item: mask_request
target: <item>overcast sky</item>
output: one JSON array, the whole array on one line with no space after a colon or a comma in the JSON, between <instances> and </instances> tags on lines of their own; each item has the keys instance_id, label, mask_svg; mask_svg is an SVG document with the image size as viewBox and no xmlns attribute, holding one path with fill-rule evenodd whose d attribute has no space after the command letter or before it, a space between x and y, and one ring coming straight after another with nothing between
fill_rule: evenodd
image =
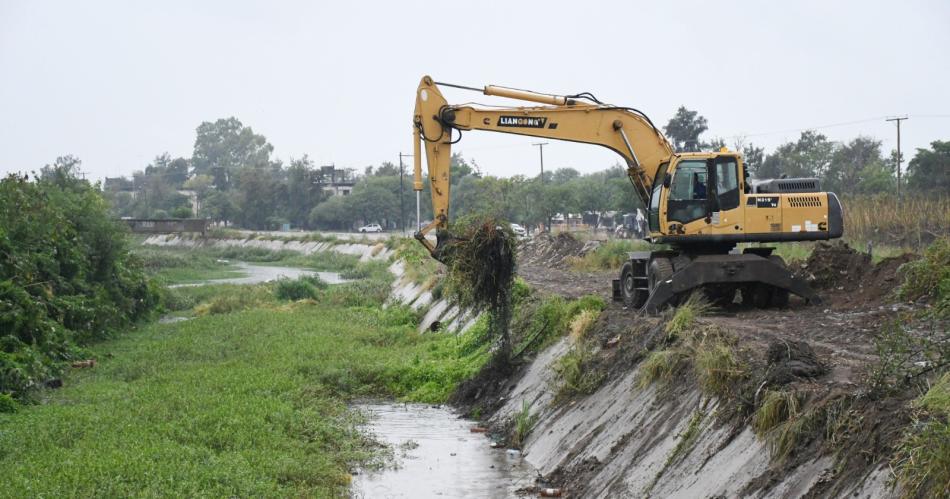
<instances>
[{"instance_id":1,"label":"overcast sky","mask_svg":"<svg viewBox=\"0 0 950 499\"><path fill-rule=\"evenodd\" d=\"M950 3L946 1L616 1L468 2L362 1L182 1L0 1L0 172L33 170L65 154L77 155L91 178L128 174L147 165L157 153L190 157L198 124L233 115L269 139L281 160L308 154L316 163L358 168L396 159L399 152L411 152L411 118L415 89L421 76L474 86L497 84L562 94L590 91L604 101L638 108L663 125L681 104L698 111L710 122L706 138L741 136L768 149L797 137L801 129L851 122L819 130L837 141L865 134L883 141L886 152L895 146L894 124L882 121L886 115L910 115L901 130L907 152L937 139L950 140ZM483 172L495 175L536 174L538 159L530 138L478 132L468 133L456 148L477 161ZM554 142L545 149L546 168L570 166L586 172L604 169L620 157L593 146ZM446 89L449 102L500 102L490 97Z\"/></svg>"}]
</instances>

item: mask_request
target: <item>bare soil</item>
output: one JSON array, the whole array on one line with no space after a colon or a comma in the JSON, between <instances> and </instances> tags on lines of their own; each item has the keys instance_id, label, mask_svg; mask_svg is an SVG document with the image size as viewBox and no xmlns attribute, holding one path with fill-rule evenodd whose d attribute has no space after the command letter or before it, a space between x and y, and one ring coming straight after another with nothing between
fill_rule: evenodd
<instances>
[{"instance_id":1,"label":"bare soil","mask_svg":"<svg viewBox=\"0 0 950 499\"><path fill-rule=\"evenodd\" d=\"M874 336L883 324L897 320L902 312L916 308L919 304L898 302L895 292L900 282L899 267L916 257L912 254L886 259L874 265L868 256L851 248L843 242L817 244L812 256L806 262L792 262L789 266L796 274L807 279L823 298L822 305L810 305L793 295L787 308L779 309L757 309L736 304L713 312L706 320L738 335L744 346L765 356L771 344L786 342L804 342L811 346L821 363L829 368L825 382L853 385L865 377L867 363L874 359ZM543 292L573 298L589 294L599 295L609 300L611 296L611 280L618 277L618 271L576 272L568 264L572 250L575 256L581 256L584 245L578 241L560 237L538 245L524 245L517 272L527 282ZM606 315L618 315L619 322L629 325L638 320L637 314L615 304L606 311Z\"/></svg>"}]
</instances>

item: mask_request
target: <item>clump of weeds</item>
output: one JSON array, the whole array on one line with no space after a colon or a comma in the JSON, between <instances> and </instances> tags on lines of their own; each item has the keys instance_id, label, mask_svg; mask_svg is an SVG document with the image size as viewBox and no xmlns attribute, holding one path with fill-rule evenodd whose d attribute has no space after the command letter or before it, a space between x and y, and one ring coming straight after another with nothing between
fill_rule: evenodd
<instances>
[{"instance_id":1,"label":"clump of weeds","mask_svg":"<svg viewBox=\"0 0 950 499\"><path fill-rule=\"evenodd\" d=\"M538 419L538 415L531 412L532 405L523 400L521 410L515 416L515 421L513 434L511 440L512 446L516 448L521 448L527 437L531 432Z\"/></svg>"}]
</instances>

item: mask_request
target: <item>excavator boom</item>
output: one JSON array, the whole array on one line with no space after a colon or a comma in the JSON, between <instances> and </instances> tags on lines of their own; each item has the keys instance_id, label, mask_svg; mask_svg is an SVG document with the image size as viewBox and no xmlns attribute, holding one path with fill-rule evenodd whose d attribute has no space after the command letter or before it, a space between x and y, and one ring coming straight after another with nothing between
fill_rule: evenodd
<instances>
[{"instance_id":1,"label":"excavator boom","mask_svg":"<svg viewBox=\"0 0 950 499\"><path fill-rule=\"evenodd\" d=\"M422 235L433 229L445 229L448 220L450 181L451 145L459 140L462 131L481 130L601 145L618 153L626 162L628 175L641 202L646 206L661 163L668 160L674 152L668 141L645 115L633 109L603 104L588 94L573 96L558 96L488 85L482 89L442 84L477 91L490 95L548 104L544 106L485 108L468 105L450 106L430 76L424 76L417 89L414 119L415 147L424 142L434 211L434 220L431 226L423 229ZM415 189L421 190L421 155L415 154Z\"/></svg>"}]
</instances>

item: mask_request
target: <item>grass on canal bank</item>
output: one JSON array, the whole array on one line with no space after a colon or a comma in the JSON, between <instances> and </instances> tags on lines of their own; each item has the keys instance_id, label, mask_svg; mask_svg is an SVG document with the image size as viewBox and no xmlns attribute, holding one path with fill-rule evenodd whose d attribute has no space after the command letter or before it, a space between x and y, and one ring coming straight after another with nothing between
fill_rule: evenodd
<instances>
[{"instance_id":1,"label":"grass on canal bank","mask_svg":"<svg viewBox=\"0 0 950 499\"><path fill-rule=\"evenodd\" d=\"M443 401L458 382L472 376L487 358L487 348L480 340L485 325L478 325L461 337L416 333L417 314L404 307L380 308L367 290L380 282L333 285L316 299L290 303L273 298L272 286L205 286L184 291L200 304L227 296L254 295L260 299L229 313L211 314L172 324L152 324L91 348L99 364L91 369L74 369L65 377L62 389L42 392L43 402L0 417L0 497L62 496L344 496L352 467L372 457L374 446L358 431L359 415L347 409L347 402L357 397L380 397L429 402Z\"/></svg>"}]
</instances>

